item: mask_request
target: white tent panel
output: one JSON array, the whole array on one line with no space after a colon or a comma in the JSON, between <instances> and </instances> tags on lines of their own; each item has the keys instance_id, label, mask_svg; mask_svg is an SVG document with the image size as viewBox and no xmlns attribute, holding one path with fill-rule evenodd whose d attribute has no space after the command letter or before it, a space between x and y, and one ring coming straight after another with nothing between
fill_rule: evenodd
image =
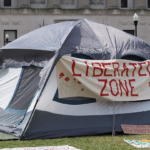
<instances>
[{"instance_id":1,"label":"white tent panel","mask_svg":"<svg viewBox=\"0 0 150 150\"><path fill-rule=\"evenodd\" d=\"M35 95L32 101L32 102L29 107L27 111L27 113L31 112L34 108L35 105L40 92L39 90L38 90Z\"/></svg>"},{"instance_id":2,"label":"white tent panel","mask_svg":"<svg viewBox=\"0 0 150 150\"><path fill-rule=\"evenodd\" d=\"M101 115L112 115L113 113L113 102L108 101L100 99L98 101L97 99L95 103L84 104L76 105L72 105L60 103L53 100L55 94L57 89L56 69L56 68L55 67L47 83L36 108L38 110L45 111L57 114L65 115L78 116L82 116ZM150 109L150 101L146 101L144 102L115 102L115 114L136 113L135 112L149 111Z\"/></svg>"},{"instance_id":3,"label":"white tent panel","mask_svg":"<svg viewBox=\"0 0 150 150\"><path fill-rule=\"evenodd\" d=\"M22 68L7 68L5 69L0 71L0 107L4 109L8 106L9 103L12 98L18 83L20 78L20 76L22 72Z\"/></svg>"},{"instance_id":4,"label":"white tent panel","mask_svg":"<svg viewBox=\"0 0 150 150\"><path fill-rule=\"evenodd\" d=\"M53 98L55 94L57 89L56 73L56 69L55 67L51 75L43 92L41 96L37 106L36 109L43 111L51 112L52 113L66 115L79 116L83 115L84 116L93 115L97 115L97 111L96 107L97 107L96 103L88 104L76 105L72 105L64 104L53 101Z\"/></svg>"}]
</instances>

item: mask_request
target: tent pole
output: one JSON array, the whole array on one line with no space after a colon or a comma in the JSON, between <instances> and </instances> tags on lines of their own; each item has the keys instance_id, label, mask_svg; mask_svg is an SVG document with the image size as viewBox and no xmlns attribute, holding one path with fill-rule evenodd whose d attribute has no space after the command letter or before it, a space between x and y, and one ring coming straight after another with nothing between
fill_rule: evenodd
<instances>
[{"instance_id":1,"label":"tent pole","mask_svg":"<svg viewBox=\"0 0 150 150\"><path fill-rule=\"evenodd\" d=\"M20 136L19 140L21 141L23 138L25 132L29 124L34 113L34 111L38 102L39 98L38 98L32 111L28 121L26 124L24 129L23 130L22 134ZM39 96L40 96L40 95L39 94Z\"/></svg>"},{"instance_id":2,"label":"tent pole","mask_svg":"<svg viewBox=\"0 0 150 150\"><path fill-rule=\"evenodd\" d=\"M52 70L54 69L50 69L50 70L47 77L45 82L44 83L44 84L41 88L41 90L38 97L34 107L28 121L22 133L22 135L21 133L19 140L20 138L20 142L22 140L25 132L32 118L37 104L44 89L44 87L45 87L50 75L51 71ZM52 57L55 58L53 57L57 58L58 54L58 52L57 54ZM54 64L53 62L53 64L52 67ZM55 62L55 59L54 60Z\"/></svg>"},{"instance_id":3,"label":"tent pole","mask_svg":"<svg viewBox=\"0 0 150 150\"><path fill-rule=\"evenodd\" d=\"M113 100L113 123L112 132L112 136L115 136L115 102Z\"/></svg>"}]
</instances>

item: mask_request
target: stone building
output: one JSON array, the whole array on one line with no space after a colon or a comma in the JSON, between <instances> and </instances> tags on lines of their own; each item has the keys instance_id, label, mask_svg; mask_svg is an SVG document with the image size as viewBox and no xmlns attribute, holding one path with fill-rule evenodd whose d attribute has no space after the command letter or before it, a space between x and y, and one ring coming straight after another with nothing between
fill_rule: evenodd
<instances>
[{"instance_id":1,"label":"stone building","mask_svg":"<svg viewBox=\"0 0 150 150\"><path fill-rule=\"evenodd\" d=\"M69 21L83 19L88 19L93 21L99 23L111 26L132 34L134 34L134 29L135 29L133 21L133 16L136 12L139 16L138 33L138 37L139 37L150 43L150 0L0 0L0 47L1 47L19 37L31 31L39 28L44 25L47 25L64 21Z\"/></svg>"}]
</instances>

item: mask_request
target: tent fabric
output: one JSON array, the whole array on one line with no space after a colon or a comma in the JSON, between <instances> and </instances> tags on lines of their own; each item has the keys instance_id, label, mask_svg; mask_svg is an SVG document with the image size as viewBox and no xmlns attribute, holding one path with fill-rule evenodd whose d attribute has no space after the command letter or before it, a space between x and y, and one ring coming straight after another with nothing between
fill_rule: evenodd
<instances>
[{"instance_id":1,"label":"tent fabric","mask_svg":"<svg viewBox=\"0 0 150 150\"><path fill-rule=\"evenodd\" d=\"M29 66L33 65L34 66L41 67L41 68L45 66L48 62L50 58L51 59L54 55L54 52L45 52L45 51L43 52L35 50L20 50L22 51L16 50L6 50L1 52L0 53L1 57L0 58L0 70L2 67L2 69L10 67L18 67Z\"/></svg>"},{"instance_id":2,"label":"tent fabric","mask_svg":"<svg viewBox=\"0 0 150 150\"><path fill-rule=\"evenodd\" d=\"M5 109L6 109L6 108L8 105L11 99L12 98L18 83L21 75L22 73L22 68L7 68L5 69L0 71L0 108Z\"/></svg>"},{"instance_id":3,"label":"tent fabric","mask_svg":"<svg viewBox=\"0 0 150 150\"><path fill-rule=\"evenodd\" d=\"M41 79L41 84L40 88L43 88L43 83L46 83L48 78L53 76L52 72L57 62L63 55L72 53L77 54L83 54L89 56L93 59L98 60L117 59L121 59L123 56L131 54L139 56L141 56L146 59L148 59L150 55L148 50L150 47L150 45L142 40L133 36L108 26L102 25L85 20L83 20L75 26L70 34L69 34L61 48L59 50L47 65L47 68L45 72L44 78ZM39 101L35 111L37 110L42 111L50 112L51 113L58 114L58 113L62 115L66 111L64 110L68 111L69 115L73 114L76 115L74 110L78 110L79 113L83 115L85 114L89 115L98 115L97 112L97 104L93 107L93 103L88 107L84 108L84 109L79 106L78 109L72 109L70 105L66 108L62 109L62 105L56 104L56 102L52 101L48 101L48 100L52 99L54 95L48 96L44 95L44 91L46 91L46 87L45 85L44 90L41 98ZM50 91L56 93L57 87L55 88L54 81L54 77L52 82L51 80L51 84L54 85L53 87L49 86L50 89L53 89ZM27 128L26 132L31 131L29 126L32 126L32 120ZM94 109L95 107L95 112L91 114L92 106ZM42 121L38 120L38 121L41 126L40 127L43 128L42 125ZM130 113L132 113L133 108L131 108ZM101 110L102 115L107 115L102 112ZM145 49L143 50L145 51L141 51L141 44L142 46L142 50ZM126 109L126 113L130 110ZM47 102L44 103L44 98ZM138 113L140 110L136 109ZM83 109L84 113L80 111ZM144 107L141 111L145 110ZM112 109L112 104L110 104L110 105ZM38 132L38 128L35 132ZM90 111L85 111L86 109ZM67 110L71 110L70 112ZM112 118L112 114L111 112L111 116ZM124 113L123 111L122 116ZM32 117L35 117L35 113L34 116ZM101 106L103 105L98 105Z\"/></svg>"},{"instance_id":4,"label":"tent fabric","mask_svg":"<svg viewBox=\"0 0 150 150\"><path fill-rule=\"evenodd\" d=\"M29 66L31 67L24 67L24 71L18 88L13 99L8 107L9 108L17 110L26 110L28 107L30 103L33 98L34 95L38 88L38 84L40 80L39 73L41 70L41 68L35 67L33 66Z\"/></svg>"},{"instance_id":5,"label":"tent fabric","mask_svg":"<svg viewBox=\"0 0 150 150\"><path fill-rule=\"evenodd\" d=\"M46 80L51 74L53 69L58 61L63 55L68 54L76 53L77 54L83 54L91 57L92 59L97 60L122 59L121 58L127 55L135 55L140 56L145 59L149 59L150 57L150 45L146 42L141 39L119 30L112 27L111 27L93 22L86 20L81 20L72 30L66 39L63 45L62 46L49 63L48 63L43 71L41 78L40 84L39 84L41 89Z\"/></svg>"},{"instance_id":6,"label":"tent fabric","mask_svg":"<svg viewBox=\"0 0 150 150\"><path fill-rule=\"evenodd\" d=\"M59 50L68 35L74 27L79 21L72 21L70 22L66 22L50 25L43 27L39 29L33 31L21 37L1 48L1 50L10 49L26 49L26 50L30 49L30 50L55 51Z\"/></svg>"},{"instance_id":7,"label":"tent fabric","mask_svg":"<svg viewBox=\"0 0 150 150\"><path fill-rule=\"evenodd\" d=\"M102 100L98 100L94 103L78 105L71 105L58 102L54 101L53 97L57 89L56 78L56 70L55 67L40 98L34 113L34 115L24 135L24 139L45 138L52 138L65 136L69 136L90 135L97 134L110 133L112 130L113 106L113 102ZM150 123L147 119L143 119L139 122L139 117L145 117L145 114L149 113L150 107L149 102L149 101L135 102L115 102L115 116L117 121L116 124L116 132L122 132L120 124L125 123L132 123L132 119L134 120L133 123L139 124L148 124Z\"/></svg>"},{"instance_id":8,"label":"tent fabric","mask_svg":"<svg viewBox=\"0 0 150 150\"><path fill-rule=\"evenodd\" d=\"M1 102L0 109L0 131L2 127L3 131L7 132L9 126L11 128L17 128L18 125L22 124L22 121L25 120L26 116L30 116L29 115L33 109L34 106L37 99L38 91L38 84L40 80L40 78L39 74L42 68L31 66L27 67L19 68L11 68L3 69L0 73L0 79L1 91L0 104ZM18 128L19 129L15 129L17 134L17 135L21 135L22 129ZM5 131L4 127L7 127ZM27 111L28 107L30 109Z\"/></svg>"},{"instance_id":9,"label":"tent fabric","mask_svg":"<svg viewBox=\"0 0 150 150\"><path fill-rule=\"evenodd\" d=\"M75 105L61 103L54 100L54 96L57 90L56 70L56 69L55 67L51 75L51 76L48 81L42 94L36 107L36 110L49 112L51 113L63 115L80 116L102 115L112 115L113 113L113 102L104 100L102 99L97 99L96 102L90 103L89 104ZM147 101L137 102L115 102L115 114L119 114L134 113L138 112L149 111L150 109L150 102L148 99ZM80 101L80 97L79 100L77 101ZM39 120L40 122L40 117Z\"/></svg>"},{"instance_id":10,"label":"tent fabric","mask_svg":"<svg viewBox=\"0 0 150 150\"><path fill-rule=\"evenodd\" d=\"M24 117L24 113L14 113L7 110L5 110L0 108L0 125L3 126L16 127L20 122L21 121L22 121Z\"/></svg>"},{"instance_id":11,"label":"tent fabric","mask_svg":"<svg viewBox=\"0 0 150 150\"><path fill-rule=\"evenodd\" d=\"M32 65L40 67L45 67L50 59L54 56L54 52L58 51L71 31L78 22L79 21L73 21L71 22L66 22L60 23L53 25L49 25L36 30L31 32L8 44L0 49L0 68L12 67L21 66L28 66Z\"/></svg>"},{"instance_id":12,"label":"tent fabric","mask_svg":"<svg viewBox=\"0 0 150 150\"><path fill-rule=\"evenodd\" d=\"M1 126L0 127L0 131L13 135L19 137L21 132L22 132L22 129L19 129L15 127Z\"/></svg>"},{"instance_id":13,"label":"tent fabric","mask_svg":"<svg viewBox=\"0 0 150 150\"><path fill-rule=\"evenodd\" d=\"M34 117L31 122L32 122L27 131L25 132L24 139L49 138L64 137L73 136L90 135L94 135L110 133L112 132L112 129L113 115L103 115L97 116L99 115L93 116L70 116L55 114L44 111L39 111L35 110ZM120 124L124 124L149 125L150 121L146 118L148 118L150 114L150 111L145 111L147 112L130 113L118 115L115 115L115 121L116 119L115 126L115 131L119 133L119 132L122 133L123 132L121 127ZM37 123L39 119L40 117L41 119L41 125ZM47 120L51 120L52 121L47 121ZM140 122L139 120L140 117Z\"/></svg>"},{"instance_id":14,"label":"tent fabric","mask_svg":"<svg viewBox=\"0 0 150 150\"><path fill-rule=\"evenodd\" d=\"M22 87L29 87L26 91L20 89L20 96L15 95L9 106L5 111L21 115L23 112L24 118L16 125L14 122L13 126L0 126L0 130L21 137L21 139L48 138L67 136L92 135L112 132L113 118L113 103L105 101L102 99L93 101L92 103L70 105L70 103L64 103L61 101L56 101L54 100L57 90L56 71L55 67L59 59L64 55L68 54L72 57L86 57L89 59L99 60L120 59L133 55L145 59L150 59L150 45L141 39L111 27L83 19L78 21L60 23L44 27L25 35L11 43L0 49L0 64L1 68L16 66L26 67L36 66L34 68L41 67L38 71L29 76L32 78L33 82L28 86L27 80L23 80L18 90ZM149 125L150 123L147 119L150 112L149 104L150 100L137 102L115 102L115 106L116 130L118 132L122 132L120 124L126 123L127 124L141 124ZM29 93L32 93L29 100L24 99L24 96ZM82 100L76 99L79 103ZM36 79L38 74L39 76L37 81ZM36 82L36 85L32 84Z\"/></svg>"},{"instance_id":15,"label":"tent fabric","mask_svg":"<svg viewBox=\"0 0 150 150\"><path fill-rule=\"evenodd\" d=\"M52 25L41 28L25 35L11 43L1 48L0 55L5 56L8 49L15 51L16 56L18 52L22 52L23 56L27 50L27 48L33 56L34 50L38 50L40 52L51 51L55 51L54 57L48 57L53 59L52 63L47 62L43 64L44 70L41 71L42 77L41 75L40 88L41 90L45 82L52 71L57 62L63 55L73 53L79 53L84 54L90 56L94 59L103 60L112 59L116 58L120 60L123 56L131 54L134 55L141 56L146 59L150 59L150 53L149 51L150 45L141 39L114 28L83 19L78 21L72 22L65 22ZM14 58L10 58L8 62L14 61ZM29 65L32 64L31 61L30 61ZM12 64L15 65L16 61ZM7 55L11 52L9 51ZM5 60L2 61L5 62ZM141 50L142 47L142 52ZM26 64L26 59L25 62Z\"/></svg>"}]
</instances>

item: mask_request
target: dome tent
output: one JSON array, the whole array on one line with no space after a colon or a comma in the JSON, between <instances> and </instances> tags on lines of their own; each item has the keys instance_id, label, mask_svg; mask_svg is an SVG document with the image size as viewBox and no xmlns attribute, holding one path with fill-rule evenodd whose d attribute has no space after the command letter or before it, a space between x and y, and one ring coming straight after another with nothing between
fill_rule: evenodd
<instances>
[{"instance_id":1,"label":"dome tent","mask_svg":"<svg viewBox=\"0 0 150 150\"><path fill-rule=\"evenodd\" d=\"M102 99L94 100L89 103L85 98L83 103L80 103L80 99L76 98L75 100L63 101L64 100L55 101L54 99L57 94L56 64L61 57L65 55L82 59L104 60L117 59L121 59L128 56L138 56L139 58L148 59L150 58L150 45L143 40L111 27L99 24L86 20L81 20L73 22L65 22L46 26L31 32L23 36L11 43L1 48L0 53L0 65L1 69L0 74L0 130L12 134L23 139L50 138L70 136L89 135L93 135L107 133L111 133L113 124L113 103ZM150 100L145 101L135 102L115 102L115 119L116 117L115 128L116 132L122 132L120 124L135 124L146 125L150 123L147 119L150 114Z\"/></svg>"}]
</instances>

